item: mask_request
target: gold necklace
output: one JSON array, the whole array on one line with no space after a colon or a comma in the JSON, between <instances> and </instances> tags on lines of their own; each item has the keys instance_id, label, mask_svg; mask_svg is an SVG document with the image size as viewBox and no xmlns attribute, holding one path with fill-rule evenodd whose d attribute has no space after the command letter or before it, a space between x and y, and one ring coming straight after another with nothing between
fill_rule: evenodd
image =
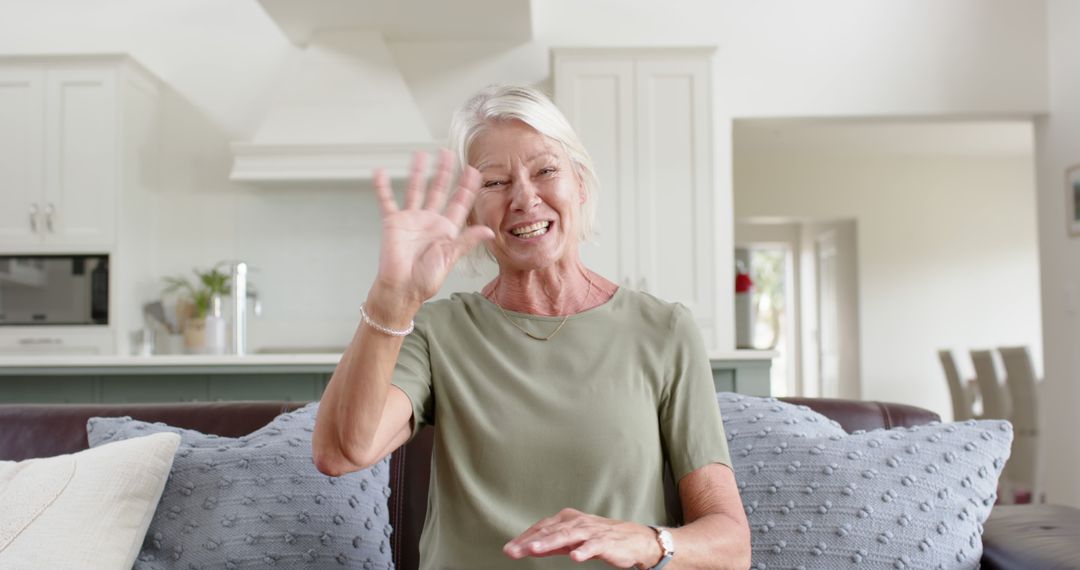
<instances>
[{"instance_id":1,"label":"gold necklace","mask_svg":"<svg viewBox=\"0 0 1080 570\"><path fill-rule=\"evenodd\" d=\"M570 314L565 315L555 330L546 336L538 336L531 333L517 323L508 315L499 302L497 296L497 289L498 281L492 291L494 303L498 308L504 317L516 328L531 338L541 341L547 341L555 336L563 327L569 318ZM583 302L587 302L592 290L593 284L587 275L583 274L589 284Z\"/></svg>"}]
</instances>

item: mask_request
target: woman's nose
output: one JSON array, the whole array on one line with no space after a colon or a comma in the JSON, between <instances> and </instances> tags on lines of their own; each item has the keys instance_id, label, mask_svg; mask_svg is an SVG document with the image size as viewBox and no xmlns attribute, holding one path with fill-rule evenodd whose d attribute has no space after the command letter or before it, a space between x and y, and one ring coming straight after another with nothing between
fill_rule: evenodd
<instances>
[{"instance_id":1,"label":"woman's nose","mask_svg":"<svg viewBox=\"0 0 1080 570\"><path fill-rule=\"evenodd\" d=\"M513 184L511 208L516 211L528 211L541 202L538 194L538 190L534 183L526 178L521 181Z\"/></svg>"}]
</instances>

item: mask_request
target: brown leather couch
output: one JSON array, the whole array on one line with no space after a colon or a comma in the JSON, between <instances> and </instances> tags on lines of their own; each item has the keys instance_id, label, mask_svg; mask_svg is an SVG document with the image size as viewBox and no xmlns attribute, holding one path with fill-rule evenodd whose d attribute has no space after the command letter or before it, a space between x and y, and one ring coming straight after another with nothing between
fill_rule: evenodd
<instances>
[{"instance_id":1,"label":"brown leather couch","mask_svg":"<svg viewBox=\"0 0 1080 570\"><path fill-rule=\"evenodd\" d=\"M146 421L155 421L228 437L244 435L266 424L280 412L298 407L296 403L254 402L185 403L185 404L72 405L0 404L0 460L17 460L75 452L87 448L85 427L87 419L94 416L129 416ZM1080 510L1052 505L996 506L985 526L983 570L1020 569L1080 568ZM414 570L418 564L418 544L426 507L432 438L430 428L393 455L390 474L392 490L390 504L394 557L399 570ZM787 401L806 405L837 421L848 431L916 425L940 419L933 412L910 406L859 401L792 398ZM669 497L674 497L674 489L669 485Z\"/></svg>"}]
</instances>

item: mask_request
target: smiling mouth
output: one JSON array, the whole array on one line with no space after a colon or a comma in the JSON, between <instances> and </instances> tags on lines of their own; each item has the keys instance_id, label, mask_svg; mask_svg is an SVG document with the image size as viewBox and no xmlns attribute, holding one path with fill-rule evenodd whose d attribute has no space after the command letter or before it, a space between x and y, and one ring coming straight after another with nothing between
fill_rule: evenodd
<instances>
[{"instance_id":1,"label":"smiling mouth","mask_svg":"<svg viewBox=\"0 0 1080 570\"><path fill-rule=\"evenodd\" d=\"M550 221L543 221L511 229L510 233L516 237L527 239L541 236L547 233L550 227L551 223Z\"/></svg>"}]
</instances>

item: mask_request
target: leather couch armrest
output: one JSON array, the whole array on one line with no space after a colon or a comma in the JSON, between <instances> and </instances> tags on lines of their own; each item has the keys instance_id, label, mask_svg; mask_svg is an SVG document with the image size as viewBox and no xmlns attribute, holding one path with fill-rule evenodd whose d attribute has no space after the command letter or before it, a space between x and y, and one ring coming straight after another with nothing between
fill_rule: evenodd
<instances>
[{"instance_id":1,"label":"leather couch armrest","mask_svg":"<svg viewBox=\"0 0 1080 570\"><path fill-rule=\"evenodd\" d=\"M982 570L1034 570L1068 568L1076 568L1080 540L1080 510L1060 505L997 505L984 525Z\"/></svg>"}]
</instances>

